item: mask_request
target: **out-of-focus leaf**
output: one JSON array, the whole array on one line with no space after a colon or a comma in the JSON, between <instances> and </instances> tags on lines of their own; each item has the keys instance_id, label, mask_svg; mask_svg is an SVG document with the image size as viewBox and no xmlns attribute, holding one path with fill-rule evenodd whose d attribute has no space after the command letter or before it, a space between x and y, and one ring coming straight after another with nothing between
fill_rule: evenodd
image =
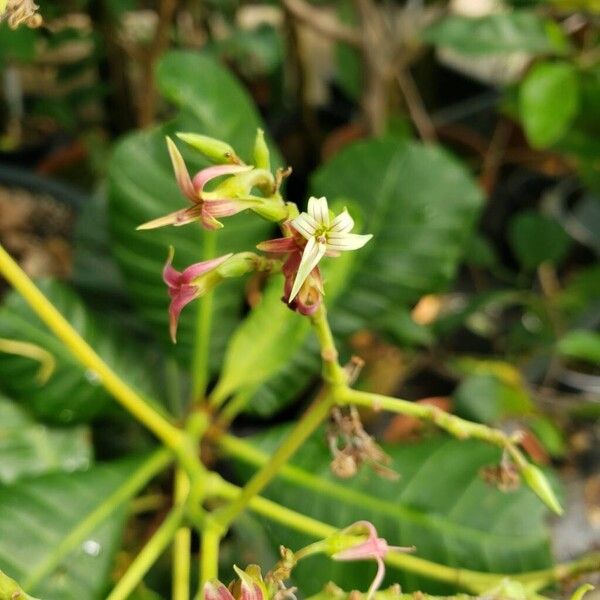
<instances>
[{"instance_id":1,"label":"out-of-focus leaf","mask_svg":"<svg viewBox=\"0 0 600 600\"><path fill-rule=\"evenodd\" d=\"M457 414L465 418L485 423L497 423L506 417L526 414L532 411L532 404L529 396L524 389L518 386L509 384L493 374L476 374L464 379L453 394Z\"/></svg>"},{"instance_id":2,"label":"out-of-focus leaf","mask_svg":"<svg viewBox=\"0 0 600 600\"><path fill-rule=\"evenodd\" d=\"M357 253L356 266L347 287L348 293L342 294L332 315L334 326L338 334L343 335L371 324L373 319L398 306L414 302L425 294L443 291L455 274L482 204L482 194L461 164L441 148L424 146L418 143L387 138L356 143L339 153L313 175L311 188L315 195L351 198L361 210L363 217L363 232L373 234L373 239Z\"/></svg>"},{"instance_id":3,"label":"out-of-focus leaf","mask_svg":"<svg viewBox=\"0 0 600 600\"><path fill-rule=\"evenodd\" d=\"M488 239L479 233L475 233L470 239L465 256L465 260L468 264L489 269L494 267L498 262L498 257L494 248Z\"/></svg>"},{"instance_id":4,"label":"out-of-focus leaf","mask_svg":"<svg viewBox=\"0 0 600 600\"><path fill-rule=\"evenodd\" d=\"M566 358L581 360L596 365L600 365L600 334L594 331L582 330L572 330L563 336L557 343L557 348L560 355Z\"/></svg>"},{"instance_id":5,"label":"out-of-focus leaf","mask_svg":"<svg viewBox=\"0 0 600 600\"><path fill-rule=\"evenodd\" d=\"M575 314L583 312L589 308L593 308L594 304L599 302L600 296L600 265L593 265L579 271L569 279L560 294L558 299L562 309Z\"/></svg>"},{"instance_id":6,"label":"out-of-focus leaf","mask_svg":"<svg viewBox=\"0 0 600 600\"><path fill-rule=\"evenodd\" d=\"M56 360L56 368L47 382L41 386L36 377L39 365L36 361L18 356L0 353L0 387L7 391L15 400L24 405L38 418L48 422L61 423L86 422L112 408L112 400L101 385L97 375L85 369L55 335L49 331L19 294L13 292L6 298L5 303L0 309L0 337L33 343L48 351ZM71 324L111 367L129 383L141 391L153 396L152 371L145 362L145 353L138 348L133 341L122 337L106 322L101 323L98 318L89 313L76 295L66 285L53 281L44 281L39 283L42 291Z\"/></svg>"},{"instance_id":7,"label":"out-of-focus leaf","mask_svg":"<svg viewBox=\"0 0 600 600\"><path fill-rule=\"evenodd\" d=\"M404 307L400 307L391 314L386 315L385 320L377 321L377 327L391 335L395 342L402 346L428 346L432 344L435 338L430 327L416 323L411 316L410 311Z\"/></svg>"},{"instance_id":8,"label":"out-of-focus leaf","mask_svg":"<svg viewBox=\"0 0 600 600\"><path fill-rule=\"evenodd\" d=\"M27 62L31 61L35 58L36 48L36 43L39 38L38 32L25 26L20 27L14 30L9 27L5 20L0 25L0 63L4 66L6 60Z\"/></svg>"},{"instance_id":9,"label":"out-of-focus leaf","mask_svg":"<svg viewBox=\"0 0 600 600\"><path fill-rule=\"evenodd\" d=\"M448 16L428 27L423 33L423 39L427 42L450 48L458 52L474 55L513 52L519 52L565 54L569 47L568 41L558 26L554 22L527 11L514 11L509 13L488 15L476 18L461 16Z\"/></svg>"},{"instance_id":10,"label":"out-of-focus leaf","mask_svg":"<svg viewBox=\"0 0 600 600\"><path fill-rule=\"evenodd\" d=\"M13 485L0 487L0 568L19 581L26 591L36 594L45 600L98 600L104 598L109 574L120 543L121 532L126 518L126 509L118 509L74 551L62 561L56 570L32 589L28 589L28 579L52 554L58 544L121 484L125 482L136 465L138 460L129 460L95 466L84 472L68 474L61 473L45 475L29 480L23 480Z\"/></svg>"},{"instance_id":11,"label":"out-of-focus leaf","mask_svg":"<svg viewBox=\"0 0 600 600\"><path fill-rule=\"evenodd\" d=\"M352 266L341 290L334 293L332 277L326 279L326 297L334 332L340 339L363 327L370 327L378 320L396 319L399 307L405 307L425 294L440 291L451 281L462 258L466 243L482 202L481 194L475 184L458 162L440 148L429 148L417 143L388 138L356 143L341 152L313 175L311 188L314 195L348 199L351 214L361 221L360 231L373 234L373 239L361 250L353 253ZM320 361L315 341L310 336L269 381L257 390L251 404L264 415L281 408L310 383L310 378L318 372Z\"/></svg>"},{"instance_id":12,"label":"out-of-focus leaf","mask_svg":"<svg viewBox=\"0 0 600 600\"><path fill-rule=\"evenodd\" d=\"M534 211L524 211L514 216L509 225L509 239L513 252L524 269L534 269L542 263L548 261L558 265L566 255L570 246L570 238L561 226L553 219L540 214Z\"/></svg>"},{"instance_id":13,"label":"out-of-focus leaf","mask_svg":"<svg viewBox=\"0 0 600 600\"><path fill-rule=\"evenodd\" d=\"M267 496L288 507L339 527L345 527L358 520L366 519L374 523L380 535L393 544L416 545L418 556L453 566L493 572L512 573L545 567L551 563L547 533L543 521L546 510L530 490L524 487L510 493L502 493L484 483L477 474L481 467L498 462L500 451L475 441L462 442L446 438L437 438L407 446L384 448L393 458L392 467L402 475L398 481L385 480L365 466L355 478L342 484L331 475L329 467L330 457L325 441L315 435L293 459L294 482L279 478L268 487ZM330 579L349 589L364 589L375 571L373 564L330 562L320 558L303 561L294 572L294 583L307 595L315 592ZM387 569L386 584L399 582L406 591L420 590L430 593L449 592L447 587L410 574ZM312 540L266 521L273 541L298 550ZM287 428L278 428L253 439L254 444L269 455L274 450ZM251 463L252 456L243 458Z\"/></svg>"},{"instance_id":14,"label":"out-of-focus leaf","mask_svg":"<svg viewBox=\"0 0 600 600\"><path fill-rule=\"evenodd\" d=\"M298 357L302 351L308 355L309 365L319 365L319 359L314 357L316 346L315 340L310 334L310 320L292 311L282 302L283 278L278 276L269 285L259 305L255 307L235 332L227 349L221 376L213 394L223 398L241 389L251 396L248 411L267 416L272 409L269 385L258 387L272 378L293 378L294 386L288 381L288 389L277 395L275 406L283 406L305 379L306 371L294 369L298 360L307 361L306 357ZM345 285L357 254L345 253L338 257L321 265L323 277L327 289L326 300L333 303Z\"/></svg>"},{"instance_id":15,"label":"out-of-focus leaf","mask_svg":"<svg viewBox=\"0 0 600 600\"><path fill-rule=\"evenodd\" d=\"M558 426L553 423L550 419L542 415L533 415L528 417L526 423L550 455L555 458L563 458L567 450L567 445L565 440L565 436Z\"/></svg>"},{"instance_id":16,"label":"out-of-focus leaf","mask_svg":"<svg viewBox=\"0 0 600 600\"><path fill-rule=\"evenodd\" d=\"M70 472L87 468L92 460L92 456L89 430L82 426L68 429L50 428L36 422L12 401L0 394L0 484L11 483L25 476L39 475L55 471L65 471Z\"/></svg>"},{"instance_id":17,"label":"out-of-focus leaf","mask_svg":"<svg viewBox=\"0 0 600 600\"><path fill-rule=\"evenodd\" d=\"M204 56L189 52L170 52L160 60L157 70L158 85L164 96L182 110L176 120L162 127L134 134L124 139L116 148L109 168L109 214L113 251L124 273L127 287L140 314L150 325L154 333L166 342L168 338L168 295L161 276L169 244L175 247L175 267L180 269L203 259L203 241L207 235L217 235L217 254L252 249L256 243L268 238L271 226L253 214L228 218L224 229L217 232L206 232L196 223L175 229L170 227L149 231L135 231L137 225L186 206L187 201L178 189L169 159L164 137L179 131L188 131L216 137L230 143L243 158L250 159L257 127L261 125L260 118L248 95L227 70ZM210 354L213 371L220 364L226 343L240 319L244 303L243 280L228 280L215 291ZM197 308L197 303L183 310L179 325L177 346L173 350L184 362L188 362L194 337ZM181 143L180 148L192 172L209 164ZM281 164L276 151L271 149L273 164Z\"/></svg>"},{"instance_id":18,"label":"out-of-focus leaf","mask_svg":"<svg viewBox=\"0 0 600 600\"><path fill-rule=\"evenodd\" d=\"M565 62L545 62L537 64L528 72L519 89L519 114L527 137L532 146L536 148L545 148L559 141L565 134L577 114L579 106L579 87L576 69L572 64Z\"/></svg>"}]
</instances>

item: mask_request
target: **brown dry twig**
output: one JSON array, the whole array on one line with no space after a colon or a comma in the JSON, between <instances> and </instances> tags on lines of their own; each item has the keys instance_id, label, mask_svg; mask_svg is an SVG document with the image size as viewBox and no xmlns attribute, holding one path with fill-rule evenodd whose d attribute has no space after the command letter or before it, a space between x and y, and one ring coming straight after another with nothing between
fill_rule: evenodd
<instances>
[{"instance_id":1,"label":"brown dry twig","mask_svg":"<svg viewBox=\"0 0 600 600\"><path fill-rule=\"evenodd\" d=\"M304 0L283 0L283 4L288 11L299 21L328 37L358 47L362 46L362 39L360 33L354 28L344 24L327 12L312 6Z\"/></svg>"}]
</instances>

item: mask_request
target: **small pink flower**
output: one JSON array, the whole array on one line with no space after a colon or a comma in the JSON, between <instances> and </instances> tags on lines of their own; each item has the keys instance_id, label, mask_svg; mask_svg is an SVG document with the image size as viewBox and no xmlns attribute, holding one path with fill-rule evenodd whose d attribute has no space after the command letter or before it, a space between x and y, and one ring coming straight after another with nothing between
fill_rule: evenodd
<instances>
[{"instance_id":1,"label":"small pink flower","mask_svg":"<svg viewBox=\"0 0 600 600\"><path fill-rule=\"evenodd\" d=\"M206 277L232 256L231 253L217 258L193 264L180 272L171 266L175 250L171 247L167 261L163 270L163 280L167 284L171 302L169 307L170 327L170 334L173 342L176 343L176 336L178 321L181 312L186 305L211 289L218 283L218 277L214 278Z\"/></svg>"},{"instance_id":2,"label":"small pink flower","mask_svg":"<svg viewBox=\"0 0 600 600\"><path fill-rule=\"evenodd\" d=\"M209 230L219 229L223 226L218 220L218 218L234 215L254 205L252 202L231 198L216 199L203 197L203 190L206 183L220 176L237 174L251 170L252 166L227 164L212 166L199 171L192 180L181 154L172 140L167 136L167 145L178 185L182 193L192 204L190 208L181 209L138 226L138 230L152 229L169 225L181 226L199 220L205 228Z\"/></svg>"},{"instance_id":3,"label":"small pink flower","mask_svg":"<svg viewBox=\"0 0 600 600\"><path fill-rule=\"evenodd\" d=\"M367 593L367 600L371 600L383 581L385 573L385 566L384 561L385 557L389 551L410 552L414 550L414 547L399 547L389 546L386 540L378 537L377 531L373 524L367 521L358 521L344 530L343 533L357 533L357 530L367 531L368 536L367 540L354 546L341 551L333 555L334 560L349 561L371 559L376 560L378 567L376 575Z\"/></svg>"},{"instance_id":4,"label":"small pink flower","mask_svg":"<svg viewBox=\"0 0 600 600\"><path fill-rule=\"evenodd\" d=\"M267 591L261 576L259 568L254 565L250 565L245 572L234 565L234 569L239 578L227 587L218 580L212 580L207 582L204 587L204 600L267 600Z\"/></svg>"}]
</instances>

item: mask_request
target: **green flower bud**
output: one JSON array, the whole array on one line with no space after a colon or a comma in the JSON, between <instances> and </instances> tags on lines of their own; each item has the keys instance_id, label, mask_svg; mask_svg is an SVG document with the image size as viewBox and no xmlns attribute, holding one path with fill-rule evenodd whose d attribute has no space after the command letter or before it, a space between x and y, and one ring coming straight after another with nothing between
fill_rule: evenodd
<instances>
[{"instance_id":1,"label":"green flower bud","mask_svg":"<svg viewBox=\"0 0 600 600\"><path fill-rule=\"evenodd\" d=\"M255 141L253 154L255 166L260 169L270 170L271 166L270 161L270 153L264 137L264 132L261 128L257 129L257 133Z\"/></svg>"},{"instance_id":2,"label":"green flower bud","mask_svg":"<svg viewBox=\"0 0 600 600\"><path fill-rule=\"evenodd\" d=\"M536 466L530 463L520 466L520 473L527 484L546 505L554 512L559 515L563 514L563 510L554 493L550 485L548 480L542 471Z\"/></svg>"},{"instance_id":3,"label":"green flower bud","mask_svg":"<svg viewBox=\"0 0 600 600\"><path fill-rule=\"evenodd\" d=\"M242 162L237 155L232 147L225 142L211 137L193 133L177 132L177 137L193 148L197 150L213 162L220 164L241 164Z\"/></svg>"}]
</instances>

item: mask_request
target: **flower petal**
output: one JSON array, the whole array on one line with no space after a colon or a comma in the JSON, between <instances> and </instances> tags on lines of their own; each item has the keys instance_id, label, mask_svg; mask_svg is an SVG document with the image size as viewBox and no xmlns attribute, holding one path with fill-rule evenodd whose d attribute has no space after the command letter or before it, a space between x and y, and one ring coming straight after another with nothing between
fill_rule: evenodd
<instances>
[{"instance_id":1,"label":"flower petal","mask_svg":"<svg viewBox=\"0 0 600 600\"><path fill-rule=\"evenodd\" d=\"M182 274L172 267L172 262L174 255L174 250L173 246L170 246L167 260L163 269L163 280L169 288L176 288L180 283Z\"/></svg>"},{"instance_id":2,"label":"flower petal","mask_svg":"<svg viewBox=\"0 0 600 600\"><path fill-rule=\"evenodd\" d=\"M234 565L234 570L239 577L241 590L240 596L239 600L267 600L260 586L251 576Z\"/></svg>"},{"instance_id":3,"label":"flower petal","mask_svg":"<svg viewBox=\"0 0 600 600\"><path fill-rule=\"evenodd\" d=\"M230 253L213 259L189 265L181 274L181 282L184 284L191 284L193 280L210 271L214 270L234 255Z\"/></svg>"},{"instance_id":4,"label":"flower petal","mask_svg":"<svg viewBox=\"0 0 600 600\"><path fill-rule=\"evenodd\" d=\"M382 583L385 573L385 566L384 562L382 558L377 558L377 571L375 577L368 590L366 600L372 600L375 596L376 591L378 590Z\"/></svg>"},{"instance_id":5,"label":"flower petal","mask_svg":"<svg viewBox=\"0 0 600 600\"><path fill-rule=\"evenodd\" d=\"M166 140L169 153L177 182L182 192L190 201L194 203L198 202L199 197L195 191L189 173L182 156L177 147L171 138L167 137Z\"/></svg>"},{"instance_id":6,"label":"flower petal","mask_svg":"<svg viewBox=\"0 0 600 600\"><path fill-rule=\"evenodd\" d=\"M373 237L372 234L363 235L348 233L329 233L327 236L327 250L337 252L355 250L363 247Z\"/></svg>"},{"instance_id":7,"label":"flower petal","mask_svg":"<svg viewBox=\"0 0 600 600\"><path fill-rule=\"evenodd\" d=\"M247 200L218 199L214 200L206 200L204 203L204 211L212 216L217 218L222 217L231 216L257 205L261 203L259 201Z\"/></svg>"},{"instance_id":8,"label":"flower petal","mask_svg":"<svg viewBox=\"0 0 600 600\"><path fill-rule=\"evenodd\" d=\"M203 169L196 174L193 179L193 187L197 196L199 197L205 184L209 181L217 177L224 175L231 175L252 170L253 166L226 164L224 165L216 165Z\"/></svg>"},{"instance_id":9,"label":"flower petal","mask_svg":"<svg viewBox=\"0 0 600 600\"><path fill-rule=\"evenodd\" d=\"M317 242L314 237L311 237L308 242L303 252L302 257L288 301L289 303L295 298L306 279L319 262L324 255L326 250L326 245Z\"/></svg>"},{"instance_id":10,"label":"flower petal","mask_svg":"<svg viewBox=\"0 0 600 600\"><path fill-rule=\"evenodd\" d=\"M308 203L308 214L313 217L314 220L321 225L328 227L330 222L329 211L327 200L325 197L315 198L317 197L310 197Z\"/></svg>"},{"instance_id":11,"label":"flower petal","mask_svg":"<svg viewBox=\"0 0 600 600\"><path fill-rule=\"evenodd\" d=\"M184 225L199 220L201 211L199 206L196 205L192 207L176 211L142 224L137 227L136 230L147 230L154 229L170 225L179 226Z\"/></svg>"},{"instance_id":12,"label":"flower petal","mask_svg":"<svg viewBox=\"0 0 600 600\"><path fill-rule=\"evenodd\" d=\"M172 298L169 308L169 328L172 341L176 344L176 337L178 321L181 312L185 306L194 300L200 295L200 291L197 287L189 285L183 285L177 289L170 288L170 294Z\"/></svg>"},{"instance_id":13,"label":"flower petal","mask_svg":"<svg viewBox=\"0 0 600 600\"><path fill-rule=\"evenodd\" d=\"M293 237L283 237L262 242L257 245L258 249L264 252L271 253L287 253L292 252L298 249L297 244Z\"/></svg>"},{"instance_id":14,"label":"flower petal","mask_svg":"<svg viewBox=\"0 0 600 600\"><path fill-rule=\"evenodd\" d=\"M203 593L204 600L235 600L233 596L227 587L218 580L212 580L205 583Z\"/></svg>"},{"instance_id":15,"label":"flower petal","mask_svg":"<svg viewBox=\"0 0 600 600\"><path fill-rule=\"evenodd\" d=\"M303 236L307 240L314 236L315 233L319 227L319 225L312 216L306 213L301 213L300 215L291 221L291 226Z\"/></svg>"},{"instance_id":16,"label":"flower petal","mask_svg":"<svg viewBox=\"0 0 600 600\"><path fill-rule=\"evenodd\" d=\"M330 231L335 232L343 233L350 232L354 226L354 221L345 207L342 212L334 218L331 224Z\"/></svg>"}]
</instances>

